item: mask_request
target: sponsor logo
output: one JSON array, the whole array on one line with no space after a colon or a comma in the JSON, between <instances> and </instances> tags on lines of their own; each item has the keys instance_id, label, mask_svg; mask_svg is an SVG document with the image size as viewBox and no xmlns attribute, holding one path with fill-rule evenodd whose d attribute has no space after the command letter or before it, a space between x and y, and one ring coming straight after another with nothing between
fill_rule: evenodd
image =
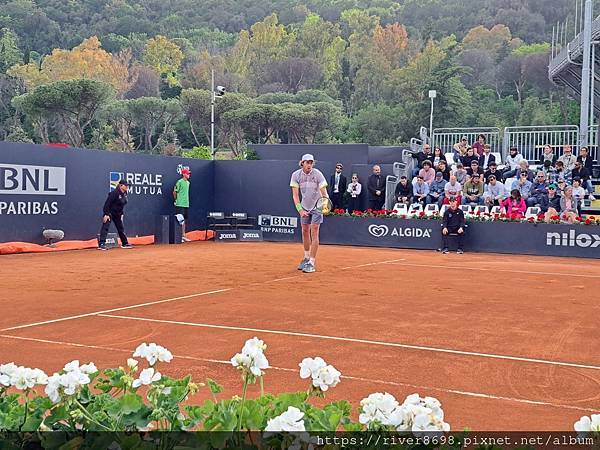
<instances>
[{"instance_id":1,"label":"sponsor logo","mask_svg":"<svg viewBox=\"0 0 600 450\"><path fill-rule=\"evenodd\" d=\"M284 234L295 234L295 230L298 225L298 218L296 217L275 216L269 215L259 215L258 219L258 223L261 228L261 232Z\"/></svg>"},{"instance_id":2,"label":"sponsor logo","mask_svg":"<svg viewBox=\"0 0 600 450\"><path fill-rule=\"evenodd\" d=\"M234 231L221 231L217 232L217 240L238 240L238 233Z\"/></svg>"},{"instance_id":3,"label":"sponsor logo","mask_svg":"<svg viewBox=\"0 0 600 450\"><path fill-rule=\"evenodd\" d=\"M371 224L368 228L369 233L376 238L380 238L388 236L406 237L415 238L431 238L432 234L432 229L425 229L409 227L394 227L390 229L388 226L384 225Z\"/></svg>"},{"instance_id":4,"label":"sponsor logo","mask_svg":"<svg viewBox=\"0 0 600 450\"><path fill-rule=\"evenodd\" d=\"M59 210L58 202L0 202L0 215L54 215L58 214Z\"/></svg>"},{"instance_id":5,"label":"sponsor logo","mask_svg":"<svg viewBox=\"0 0 600 450\"><path fill-rule=\"evenodd\" d=\"M129 194L140 195L162 195L162 175L160 174L137 173L121 172L110 172L109 177L110 191L115 190L120 180L125 180L129 186Z\"/></svg>"},{"instance_id":6,"label":"sponsor logo","mask_svg":"<svg viewBox=\"0 0 600 450\"><path fill-rule=\"evenodd\" d=\"M45 195L62 196L66 195L66 168L62 167L0 164L0 194L27 195Z\"/></svg>"},{"instance_id":7,"label":"sponsor logo","mask_svg":"<svg viewBox=\"0 0 600 450\"><path fill-rule=\"evenodd\" d=\"M190 168L189 166L185 166L181 164L178 164L177 168L177 172L180 176L182 174L182 170L185 169L190 170Z\"/></svg>"},{"instance_id":8,"label":"sponsor logo","mask_svg":"<svg viewBox=\"0 0 600 450\"><path fill-rule=\"evenodd\" d=\"M245 231L241 232L240 240L245 241L261 241L263 237L262 235L262 231L260 230L249 230Z\"/></svg>"},{"instance_id":9,"label":"sponsor logo","mask_svg":"<svg viewBox=\"0 0 600 450\"><path fill-rule=\"evenodd\" d=\"M260 238L260 235L257 233L244 232L242 237L245 239L248 238L252 238L256 239Z\"/></svg>"},{"instance_id":10,"label":"sponsor logo","mask_svg":"<svg viewBox=\"0 0 600 450\"><path fill-rule=\"evenodd\" d=\"M578 247L585 248L595 248L600 247L600 235L596 234L577 233L572 228L568 233L548 232L546 234L546 246L553 246Z\"/></svg>"}]
</instances>

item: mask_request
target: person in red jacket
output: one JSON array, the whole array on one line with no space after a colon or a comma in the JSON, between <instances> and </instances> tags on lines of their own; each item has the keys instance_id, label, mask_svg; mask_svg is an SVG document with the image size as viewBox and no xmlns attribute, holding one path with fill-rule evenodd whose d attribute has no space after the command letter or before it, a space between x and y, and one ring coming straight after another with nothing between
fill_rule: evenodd
<instances>
[{"instance_id":1,"label":"person in red jacket","mask_svg":"<svg viewBox=\"0 0 600 450\"><path fill-rule=\"evenodd\" d=\"M507 215L519 219L524 217L526 210L526 205L525 201L521 196L521 192L517 189L513 189L511 192L511 196L503 201L501 205L506 211Z\"/></svg>"}]
</instances>

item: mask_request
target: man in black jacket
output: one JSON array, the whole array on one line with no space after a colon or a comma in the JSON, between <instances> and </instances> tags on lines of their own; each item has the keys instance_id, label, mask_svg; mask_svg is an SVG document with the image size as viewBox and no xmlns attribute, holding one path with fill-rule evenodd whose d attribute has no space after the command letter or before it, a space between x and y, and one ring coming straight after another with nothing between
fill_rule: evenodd
<instances>
[{"instance_id":1,"label":"man in black jacket","mask_svg":"<svg viewBox=\"0 0 600 450\"><path fill-rule=\"evenodd\" d=\"M330 196L332 203L334 209L339 209L343 208L343 196L346 191L347 183L347 179L342 173L343 167L342 163L337 163L336 166L335 173L331 175L329 187L330 187Z\"/></svg>"},{"instance_id":2,"label":"man in black jacket","mask_svg":"<svg viewBox=\"0 0 600 450\"><path fill-rule=\"evenodd\" d=\"M458 203L456 197L452 197L449 202L451 207L445 210L443 217L442 230L442 238L443 244L442 253L448 253L448 236L452 234L457 234L458 244L457 253L462 255L463 251L465 221L465 217L462 210L458 208Z\"/></svg>"},{"instance_id":3,"label":"man in black jacket","mask_svg":"<svg viewBox=\"0 0 600 450\"><path fill-rule=\"evenodd\" d=\"M114 191L109 193L103 208L103 223L101 229L98 250L107 250L105 244L111 221L114 223L121 240L121 247L127 249L132 248L128 241L127 237L124 231L123 220L123 210L128 201L127 197L128 185L126 181L120 180Z\"/></svg>"},{"instance_id":4,"label":"man in black jacket","mask_svg":"<svg viewBox=\"0 0 600 450\"><path fill-rule=\"evenodd\" d=\"M381 210L385 201L385 197L386 183L385 177L381 173L381 169L379 165L375 165L373 168L373 174L369 176L367 185L369 197L369 208L377 211Z\"/></svg>"},{"instance_id":5,"label":"man in black jacket","mask_svg":"<svg viewBox=\"0 0 600 450\"><path fill-rule=\"evenodd\" d=\"M572 179L573 180L577 177L579 177L581 181L581 185L585 188L589 195L591 200L595 200L593 195L594 191L594 188L590 178L592 173L584 166L582 160L578 159L575 163L575 166L571 173Z\"/></svg>"}]
</instances>

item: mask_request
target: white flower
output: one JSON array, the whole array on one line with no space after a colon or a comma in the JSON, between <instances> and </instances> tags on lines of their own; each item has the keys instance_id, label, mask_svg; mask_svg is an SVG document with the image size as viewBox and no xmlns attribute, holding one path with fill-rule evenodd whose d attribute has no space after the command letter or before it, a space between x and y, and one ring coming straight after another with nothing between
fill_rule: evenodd
<instances>
[{"instance_id":1,"label":"white flower","mask_svg":"<svg viewBox=\"0 0 600 450\"><path fill-rule=\"evenodd\" d=\"M270 432L305 432L305 427L303 418L305 414L295 407L289 406L286 412L268 421L265 431Z\"/></svg>"},{"instance_id":2,"label":"white flower","mask_svg":"<svg viewBox=\"0 0 600 450\"><path fill-rule=\"evenodd\" d=\"M132 386L135 388L139 387L142 385L149 385L156 381L160 380L161 376L160 372L155 372L154 368L148 368L141 371L138 379L134 380Z\"/></svg>"},{"instance_id":3,"label":"white flower","mask_svg":"<svg viewBox=\"0 0 600 450\"><path fill-rule=\"evenodd\" d=\"M10 384L20 390L25 390L33 388L36 384L45 385L47 382L48 377L44 372L39 369L33 369L20 366L11 372L10 380Z\"/></svg>"},{"instance_id":4,"label":"white flower","mask_svg":"<svg viewBox=\"0 0 600 450\"><path fill-rule=\"evenodd\" d=\"M60 389L61 385L60 381L61 375L55 373L54 375L48 378L47 384L45 388L45 392L53 403L57 403L61 400Z\"/></svg>"},{"instance_id":5,"label":"white flower","mask_svg":"<svg viewBox=\"0 0 600 450\"><path fill-rule=\"evenodd\" d=\"M79 370L75 370L66 373L60 376L60 383L63 389L64 395L73 395L83 386L89 384L91 380L87 374L85 374Z\"/></svg>"},{"instance_id":6,"label":"white flower","mask_svg":"<svg viewBox=\"0 0 600 450\"><path fill-rule=\"evenodd\" d=\"M313 358L304 358L299 365L300 369L300 378L305 379L311 377L320 369L326 367L325 361L319 357Z\"/></svg>"},{"instance_id":7,"label":"white flower","mask_svg":"<svg viewBox=\"0 0 600 450\"><path fill-rule=\"evenodd\" d=\"M79 370L79 360L74 360L64 365L66 366L64 366L63 370L66 372L76 371Z\"/></svg>"},{"instance_id":8,"label":"white flower","mask_svg":"<svg viewBox=\"0 0 600 450\"><path fill-rule=\"evenodd\" d=\"M582 416L576 423L575 421L574 427L575 431L582 432L600 432L600 414L594 414L590 417L586 416Z\"/></svg>"},{"instance_id":9,"label":"white flower","mask_svg":"<svg viewBox=\"0 0 600 450\"><path fill-rule=\"evenodd\" d=\"M9 377L16 371L18 367L12 362L11 362L7 364L0 365L0 374L4 374L9 376Z\"/></svg>"},{"instance_id":10,"label":"white flower","mask_svg":"<svg viewBox=\"0 0 600 450\"><path fill-rule=\"evenodd\" d=\"M127 361L127 366L131 369L136 369L138 365L138 361L137 360L132 358L128 358Z\"/></svg>"},{"instance_id":11,"label":"white flower","mask_svg":"<svg viewBox=\"0 0 600 450\"><path fill-rule=\"evenodd\" d=\"M133 357L142 357L146 359L152 367L157 361L164 362L170 362L173 357L170 351L163 347L154 343L149 344L143 343L138 346L133 354Z\"/></svg>"},{"instance_id":12,"label":"white flower","mask_svg":"<svg viewBox=\"0 0 600 450\"><path fill-rule=\"evenodd\" d=\"M255 337L246 341L241 353L238 353L232 357L230 361L234 367L248 370L255 376L262 376L263 374L262 370L270 367L267 359L263 352L267 348L263 341Z\"/></svg>"},{"instance_id":13,"label":"white flower","mask_svg":"<svg viewBox=\"0 0 600 450\"><path fill-rule=\"evenodd\" d=\"M81 372L88 374L93 374L97 372L98 372L98 370L94 363L92 362L88 363L81 366L80 367Z\"/></svg>"},{"instance_id":14,"label":"white flower","mask_svg":"<svg viewBox=\"0 0 600 450\"><path fill-rule=\"evenodd\" d=\"M403 405L407 410L411 417L411 421L414 420L414 417L420 414L431 414L439 421L443 422L444 414L440 403L436 398L430 397L421 398L418 393L407 396L403 404Z\"/></svg>"},{"instance_id":15,"label":"white flower","mask_svg":"<svg viewBox=\"0 0 600 450\"><path fill-rule=\"evenodd\" d=\"M313 386L318 388L322 391L326 391L331 387L335 387L340 381L340 377L341 373L332 366L327 364L322 358L317 357L315 358L306 358L299 364L300 370L300 376L302 379L311 377Z\"/></svg>"},{"instance_id":16,"label":"white flower","mask_svg":"<svg viewBox=\"0 0 600 450\"><path fill-rule=\"evenodd\" d=\"M0 385L7 387L11 386L10 385L10 379L9 375L2 373L0 373Z\"/></svg>"},{"instance_id":17,"label":"white flower","mask_svg":"<svg viewBox=\"0 0 600 450\"><path fill-rule=\"evenodd\" d=\"M396 408L398 408L399 404L391 394L385 393L374 393L360 401L361 408L361 412L359 416L359 423L368 425L373 422L378 422L384 425L391 425L390 418L394 415Z\"/></svg>"}]
</instances>

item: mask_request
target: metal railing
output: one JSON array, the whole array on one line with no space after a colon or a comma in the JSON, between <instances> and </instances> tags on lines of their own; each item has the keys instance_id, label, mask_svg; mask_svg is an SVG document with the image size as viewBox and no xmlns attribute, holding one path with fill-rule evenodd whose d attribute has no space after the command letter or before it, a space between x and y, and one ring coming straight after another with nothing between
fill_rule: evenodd
<instances>
[{"instance_id":1,"label":"metal railing","mask_svg":"<svg viewBox=\"0 0 600 450\"><path fill-rule=\"evenodd\" d=\"M500 141L500 129L496 127L483 127L481 128L438 128L433 130L433 138L432 136L433 147L440 147L444 153L449 153L453 151L453 147L455 144L460 142L463 136L467 137L469 145L473 145L477 140L480 134L486 137L486 143L490 145L492 149L492 152L501 152Z\"/></svg>"},{"instance_id":2,"label":"metal railing","mask_svg":"<svg viewBox=\"0 0 600 450\"><path fill-rule=\"evenodd\" d=\"M532 126L508 127L504 129L503 140L503 157L505 158L510 147L517 147L524 158L530 161L538 161L543 151L543 147L547 144L551 146L557 156L561 156L564 145L568 144L572 146L574 150L577 148L579 140L579 127L576 125L554 125L550 126Z\"/></svg>"},{"instance_id":3,"label":"metal railing","mask_svg":"<svg viewBox=\"0 0 600 450\"><path fill-rule=\"evenodd\" d=\"M590 152L590 157L600 163L600 154L598 148L598 125L591 125L589 128L588 139L589 145L588 143L588 148Z\"/></svg>"}]
</instances>

